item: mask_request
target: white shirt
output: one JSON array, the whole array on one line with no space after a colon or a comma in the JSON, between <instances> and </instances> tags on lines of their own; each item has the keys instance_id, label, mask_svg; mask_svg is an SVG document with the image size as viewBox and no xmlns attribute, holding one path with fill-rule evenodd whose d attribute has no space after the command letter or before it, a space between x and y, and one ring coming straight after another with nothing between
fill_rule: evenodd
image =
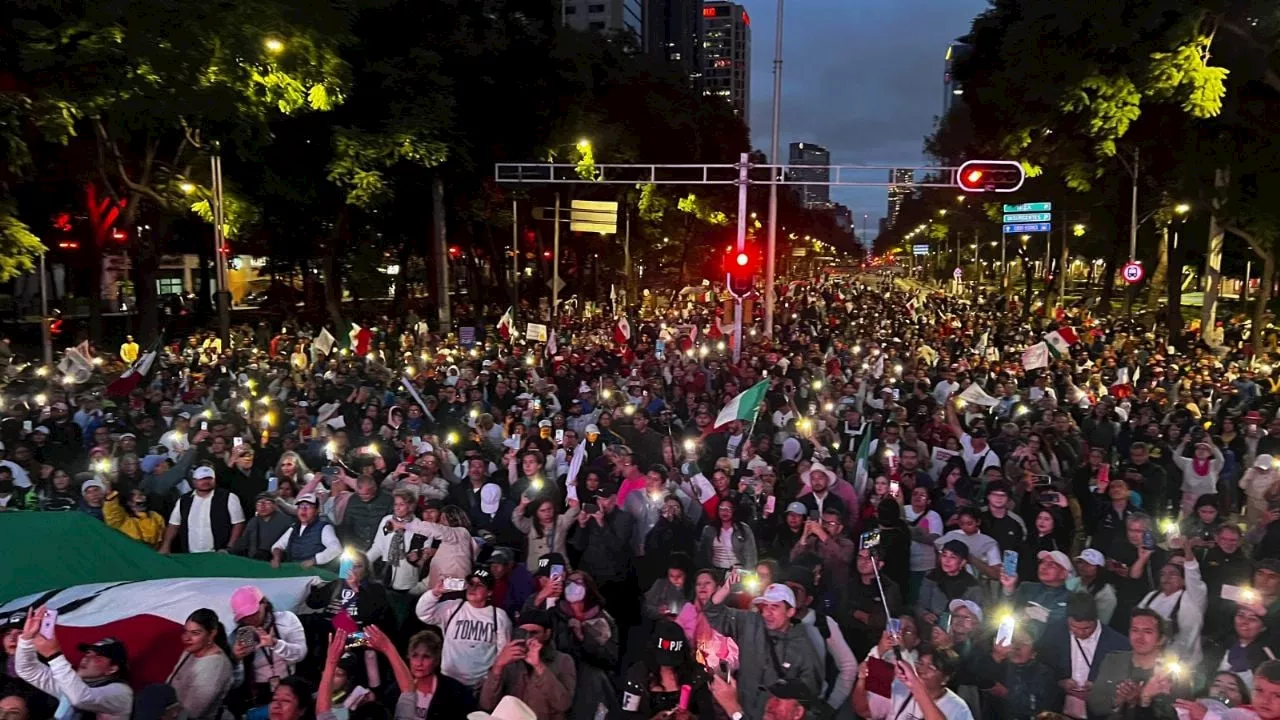
<instances>
[{"instance_id":1,"label":"white shirt","mask_svg":"<svg viewBox=\"0 0 1280 720\"><path fill-rule=\"evenodd\" d=\"M334 529L331 524L326 524L321 533L321 541L324 548L314 556L314 564L319 565L325 565L338 558L343 549ZM300 558L296 559L288 557L288 545L294 532L294 527L290 527L272 546L272 551L280 550L286 554L285 561L299 562L309 558Z\"/></svg>"},{"instance_id":2,"label":"white shirt","mask_svg":"<svg viewBox=\"0 0 1280 720\"><path fill-rule=\"evenodd\" d=\"M216 550L210 519L211 501L215 494L211 491L208 496L203 497L197 493L192 496L192 504L188 515L187 542L187 553L211 552ZM232 525L243 524L245 520L240 502L235 493L227 493L228 511ZM181 507L180 501L172 510L168 521L170 525L177 527L182 526Z\"/></svg>"},{"instance_id":3,"label":"white shirt","mask_svg":"<svg viewBox=\"0 0 1280 720\"><path fill-rule=\"evenodd\" d=\"M982 452L976 452L973 447L971 436L966 433L960 438L966 470L972 475L979 475L986 467L1000 466L1000 460L997 454L991 449L989 444L984 444ZM979 458L985 456L982 467L975 467Z\"/></svg>"},{"instance_id":4,"label":"white shirt","mask_svg":"<svg viewBox=\"0 0 1280 720\"><path fill-rule=\"evenodd\" d=\"M919 705L912 696L906 685L895 679L892 686L892 697L888 699L870 692L868 696L871 714L870 720L923 720L924 716ZM973 716L966 703L956 694L948 689L943 696L934 701L942 715L949 720L973 720Z\"/></svg>"},{"instance_id":5,"label":"white shirt","mask_svg":"<svg viewBox=\"0 0 1280 720\"><path fill-rule=\"evenodd\" d=\"M1095 661L1096 651L1102 628L1102 622L1097 622L1093 633L1087 638L1082 640L1073 634L1069 634L1070 648L1070 678L1079 686L1083 687L1088 681L1092 666ZM1064 714L1074 718L1087 718L1087 709L1085 700L1067 694L1064 704Z\"/></svg>"},{"instance_id":6,"label":"white shirt","mask_svg":"<svg viewBox=\"0 0 1280 720\"><path fill-rule=\"evenodd\" d=\"M930 543L924 543L913 540L910 546L909 555L909 570L915 572L927 571L936 568L936 548ZM942 535L944 528L940 516L934 510L926 510L923 520L916 521L920 516L909 503L904 509L904 518L909 526L919 526L925 533L933 535Z\"/></svg>"}]
</instances>

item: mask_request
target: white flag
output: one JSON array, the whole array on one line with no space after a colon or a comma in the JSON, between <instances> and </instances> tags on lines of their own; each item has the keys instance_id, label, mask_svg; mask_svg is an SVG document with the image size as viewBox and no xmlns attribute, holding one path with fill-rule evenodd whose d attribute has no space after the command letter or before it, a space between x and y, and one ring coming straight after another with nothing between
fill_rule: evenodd
<instances>
[{"instance_id":1,"label":"white flag","mask_svg":"<svg viewBox=\"0 0 1280 720\"><path fill-rule=\"evenodd\" d=\"M320 332L313 341L312 346L320 355L327 356L332 350L336 342L336 338L325 328L322 328Z\"/></svg>"},{"instance_id":2,"label":"white flag","mask_svg":"<svg viewBox=\"0 0 1280 720\"><path fill-rule=\"evenodd\" d=\"M62 359L58 365L58 370L62 374L64 381L77 384L86 382L91 376L93 369L92 361L77 348L67 348Z\"/></svg>"},{"instance_id":3,"label":"white flag","mask_svg":"<svg viewBox=\"0 0 1280 720\"><path fill-rule=\"evenodd\" d=\"M959 394L959 397L967 403L989 407L995 406L999 401L985 392L977 383L971 383L966 389Z\"/></svg>"},{"instance_id":4,"label":"white flag","mask_svg":"<svg viewBox=\"0 0 1280 720\"><path fill-rule=\"evenodd\" d=\"M1041 342L1027 348L1022 354L1022 365L1027 370L1048 367L1050 359L1050 352L1048 344Z\"/></svg>"}]
</instances>

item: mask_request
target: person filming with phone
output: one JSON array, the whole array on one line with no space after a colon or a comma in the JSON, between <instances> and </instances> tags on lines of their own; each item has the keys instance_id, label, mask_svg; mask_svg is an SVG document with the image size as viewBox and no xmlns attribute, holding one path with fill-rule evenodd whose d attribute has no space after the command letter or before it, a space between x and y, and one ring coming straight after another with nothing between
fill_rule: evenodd
<instances>
[{"instance_id":1,"label":"person filming with phone","mask_svg":"<svg viewBox=\"0 0 1280 720\"><path fill-rule=\"evenodd\" d=\"M63 654L55 633L56 613L42 606L28 615L18 642L14 663L18 677L40 690L67 703L75 713L96 715L104 720L129 717L133 704L133 692L129 684L128 660L125 645L115 638L104 638L92 643L79 645L82 656L75 668ZM56 717L71 716L60 709Z\"/></svg>"},{"instance_id":2,"label":"person filming with phone","mask_svg":"<svg viewBox=\"0 0 1280 720\"><path fill-rule=\"evenodd\" d=\"M502 649L484 680L479 695L479 705L482 710L493 711L502 697L512 695L520 697L535 713L540 720L565 720L572 705L576 688L576 672L574 658L556 650L551 640L552 617L546 610L534 609L520 614L514 628L512 640Z\"/></svg>"}]
</instances>

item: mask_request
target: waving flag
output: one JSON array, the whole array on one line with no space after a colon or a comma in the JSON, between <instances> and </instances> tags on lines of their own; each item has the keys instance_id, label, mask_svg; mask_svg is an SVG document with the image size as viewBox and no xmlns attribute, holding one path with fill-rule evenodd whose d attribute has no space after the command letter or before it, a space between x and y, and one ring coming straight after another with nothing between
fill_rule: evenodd
<instances>
[{"instance_id":1,"label":"waving flag","mask_svg":"<svg viewBox=\"0 0 1280 720\"><path fill-rule=\"evenodd\" d=\"M1072 328L1067 325L1045 335L1044 339L1055 356L1061 357L1069 353L1070 346L1080 341Z\"/></svg>"},{"instance_id":2,"label":"waving flag","mask_svg":"<svg viewBox=\"0 0 1280 720\"><path fill-rule=\"evenodd\" d=\"M497 331L504 340L510 341L516 333L513 307L509 307L500 319L497 325Z\"/></svg>"},{"instance_id":3,"label":"waving flag","mask_svg":"<svg viewBox=\"0 0 1280 720\"><path fill-rule=\"evenodd\" d=\"M714 427L719 428L735 420L749 421L753 419L759 406L762 402L770 384L768 380L764 380L749 388L729 401L721 411L715 420Z\"/></svg>"},{"instance_id":4,"label":"waving flag","mask_svg":"<svg viewBox=\"0 0 1280 720\"><path fill-rule=\"evenodd\" d=\"M549 334L544 350L545 357L552 358L558 353L558 343L556 331L552 329Z\"/></svg>"},{"instance_id":5,"label":"waving flag","mask_svg":"<svg viewBox=\"0 0 1280 720\"><path fill-rule=\"evenodd\" d=\"M1045 342L1040 342L1027 348L1022 354L1021 361L1024 369L1029 370L1046 367L1048 367L1050 358L1050 346Z\"/></svg>"},{"instance_id":6,"label":"waving flag","mask_svg":"<svg viewBox=\"0 0 1280 720\"><path fill-rule=\"evenodd\" d=\"M632 336L631 326L625 316L619 316L614 329L614 338L615 342L621 345L628 344Z\"/></svg>"},{"instance_id":7,"label":"waving flag","mask_svg":"<svg viewBox=\"0 0 1280 720\"><path fill-rule=\"evenodd\" d=\"M106 396L110 398L121 398L129 396L133 390L149 379L154 367L162 340L158 337L146 351L123 373L115 380L109 383L105 389Z\"/></svg>"}]
</instances>

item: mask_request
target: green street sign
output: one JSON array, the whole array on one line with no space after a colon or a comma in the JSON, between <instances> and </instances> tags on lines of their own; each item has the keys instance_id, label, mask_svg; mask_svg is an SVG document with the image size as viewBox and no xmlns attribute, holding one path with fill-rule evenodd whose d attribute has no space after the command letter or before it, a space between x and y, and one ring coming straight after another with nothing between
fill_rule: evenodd
<instances>
[{"instance_id":1,"label":"green street sign","mask_svg":"<svg viewBox=\"0 0 1280 720\"><path fill-rule=\"evenodd\" d=\"M1003 217L1003 223L1025 223L1048 222L1052 222L1052 213L1045 212L1043 213L1019 213L1005 214Z\"/></svg>"},{"instance_id":2,"label":"green street sign","mask_svg":"<svg viewBox=\"0 0 1280 720\"><path fill-rule=\"evenodd\" d=\"M1003 205L1003 213L1037 213L1050 212L1052 209L1052 202L1033 202L1013 205L1009 204Z\"/></svg>"}]
</instances>

